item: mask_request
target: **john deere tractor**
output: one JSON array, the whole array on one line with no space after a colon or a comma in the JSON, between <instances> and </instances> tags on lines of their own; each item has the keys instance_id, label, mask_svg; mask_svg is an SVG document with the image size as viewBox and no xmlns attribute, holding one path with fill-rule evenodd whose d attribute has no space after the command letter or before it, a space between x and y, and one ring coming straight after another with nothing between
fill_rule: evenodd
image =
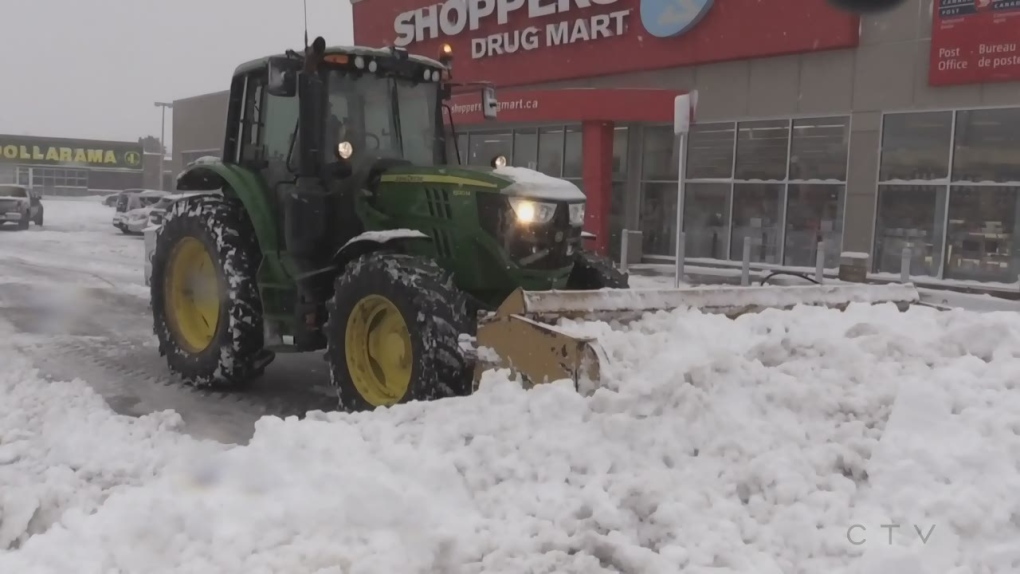
<instances>
[{"instance_id":1,"label":"john deere tractor","mask_svg":"<svg viewBox=\"0 0 1020 574\"><path fill-rule=\"evenodd\" d=\"M171 371L193 384L237 388L261 373L277 353L323 350L343 409L359 409L470 393L483 363L476 339L482 317L498 317L529 292L627 287L628 279L609 261L583 249L584 194L570 182L506 165L500 157L487 167L450 166L451 141L443 122L444 103L454 91L449 54L435 61L400 49L330 48L318 37L309 48L248 62L236 68L231 85L222 158L204 158L189 165L177 179L178 191L199 192L173 204L155 238L150 285L154 330ZM536 378L576 377L587 343L515 316L490 330L488 348L502 358L494 361ZM494 118L498 107L492 86L482 86L485 117Z\"/></svg>"}]
</instances>

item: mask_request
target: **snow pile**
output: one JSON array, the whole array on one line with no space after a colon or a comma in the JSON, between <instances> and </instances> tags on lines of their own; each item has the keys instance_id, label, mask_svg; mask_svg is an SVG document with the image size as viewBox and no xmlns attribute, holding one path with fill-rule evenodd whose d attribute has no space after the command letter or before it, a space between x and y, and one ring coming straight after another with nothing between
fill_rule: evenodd
<instances>
[{"instance_id":1,"label":"snow pile","mask_svg":"<svg viewBox=\"0 0 1020 574\"><path fill-rule=\"evenodd\" d=\"M153 414L136 420L115 415L85 382L53 383L42 380L14 346L17 337L7 324L0 323L0 480L0 550L16 548L34 535L45 531L68 510L72 519L99 508L107 497L125 486L145 484L161 473L169 462L201 446L175 431L181 418L173 412ZM0 572L15 571L0 566Z\"/></svg>"},{"instance_id":2,"label":"snow pile","mask_svg":"<svg viewBox=\"0 0 1020 574\"><path fill-rule=\"evenodd\" d=\"M416 573L638 573L715 572L759 574L1016 572L1020 561L1020 317L1005 313L976 314L854 305L845 313L819 308L769 311L732 320L690 311L660 312L617 331L602 323L567 325L601 337L613 363L604 368L608 386L587 399L561 383L525 391L493 372L473 397L402 406L373 413L317 415L304 421L263 418L250 445L192 456L190 465L163 464L184 441L163 437L154 421L123 421L109 414L83 393L60 399L66 410L40 389L30 394L49 404L17 423L31 429L47 428L37 418L50 420L51 433L23 439L99 469L116 468L110 454L119 451L125 475L110 480L135 485L145 460L154 477L136 487L115 487L93 515L94 495L54 527L0 557L0 572L39 573ZM23 486L48 475L24 468ZM882 524L898 524L890 544Z\"/></svg>"}]
</instances>

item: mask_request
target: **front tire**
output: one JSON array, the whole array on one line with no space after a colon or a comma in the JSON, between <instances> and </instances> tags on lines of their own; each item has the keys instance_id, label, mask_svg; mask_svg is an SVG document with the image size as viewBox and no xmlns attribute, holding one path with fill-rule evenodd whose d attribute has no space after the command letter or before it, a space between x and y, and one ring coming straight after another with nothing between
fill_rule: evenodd
<instances>
[{"instance_id":1,"label":"front tire","mask_svg":"<svg viewBox=\"0 0 1020 574\"><path fill-rule=\"evenodd\" d=\"M27 230L30 225L30 215L27 211L18 222L18 230Z\"/></svg>"},{"instance_id":2,"label":"front tire","mask_svg":"<svg viewBox=\"0 0 1020 574\"><path fill-rule=\"evenodd\" d=\"M429 400L470 394L472 386L473 367L459 345L461 333L475 334L476 318L471 316L466 297L453 284L451 275L427 258L384 252L377 252L363 256L351 263L335 283L335 293L328 305L329 318L325 328L328 337L327 354L333 384L336 388L341 409L349 411L365 410L416 400Z\"/></svg>"},{"instance_id":3,"label":"front tire","mask_svg":"<svg viewBox=\"0 0 1020 574\"><path fill-rule=\"evenodd\" d=\"M239 203L221 196L204 196L187 201L176 202L169 211L163 225L157 230L150 283L151 305L160 354L166 357L170 370L189 384L222 388L235 388L243 385L260 374L271 355L264 350L262 310L256 276L261 254L250 220Z\"/></svg>"},{"instance_id":4,"label":"front tire","mask_svg":"<svg viewBox=\"0 0 1020 574\"><path fill-rule=\"evenodd\" d=\"M629 288L629 275L621 271L612 260L594 253L583 251L578 254L573 268L567 282L566 290L596 290L604 288L617 289L624 289Z\"/></svg>"}]
</instances>

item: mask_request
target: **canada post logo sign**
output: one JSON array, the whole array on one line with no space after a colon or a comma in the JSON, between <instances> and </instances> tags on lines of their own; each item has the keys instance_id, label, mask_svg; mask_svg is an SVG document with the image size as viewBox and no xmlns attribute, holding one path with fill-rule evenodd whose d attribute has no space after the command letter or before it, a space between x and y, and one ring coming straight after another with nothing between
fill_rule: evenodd
<instances>
[{"instance_id":1,"label":"canada post logo sign","mask_svg":"<svg viewBox=\"0 0 1020 574\"><path fill-rule=\"evenodd\" d=\"M650 35L659 38L669 38L681 35L697 25L708 12L712 6L714 0L640 0L640 18L643 26Z\"/></svg>"}]
</instances>

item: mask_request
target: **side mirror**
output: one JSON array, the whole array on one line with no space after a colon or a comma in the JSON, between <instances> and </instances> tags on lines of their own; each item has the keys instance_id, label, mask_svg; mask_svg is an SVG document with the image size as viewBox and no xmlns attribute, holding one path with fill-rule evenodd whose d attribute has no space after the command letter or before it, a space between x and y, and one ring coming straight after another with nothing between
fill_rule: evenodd
<instances>
[{"instance_id":1,"label":"side mirror","mask_svg":"<svg viewBox=\"0 0 1020 574\"><path fill-rule=\"evenodd\" d=\"M495 92L495 88L491 86L485 86L482 91L481 97L482 109L484 118L490 120L496 119L498 112L499 104Z\"/></svg>"},{"instance_id":2,"label":"side mirror","mask_svg":"<svg viewBox=\"0 0 1020 574\"><path fill-rule=\"evenodd\" d=\"M296 95L297 91L297 84L296 80L297 74L300 64L298 61L285 57L271 57L267 65L268 80L267 83L267 90L269 94L279 97L292 97Z\"/></svg>"}]
</instances>

